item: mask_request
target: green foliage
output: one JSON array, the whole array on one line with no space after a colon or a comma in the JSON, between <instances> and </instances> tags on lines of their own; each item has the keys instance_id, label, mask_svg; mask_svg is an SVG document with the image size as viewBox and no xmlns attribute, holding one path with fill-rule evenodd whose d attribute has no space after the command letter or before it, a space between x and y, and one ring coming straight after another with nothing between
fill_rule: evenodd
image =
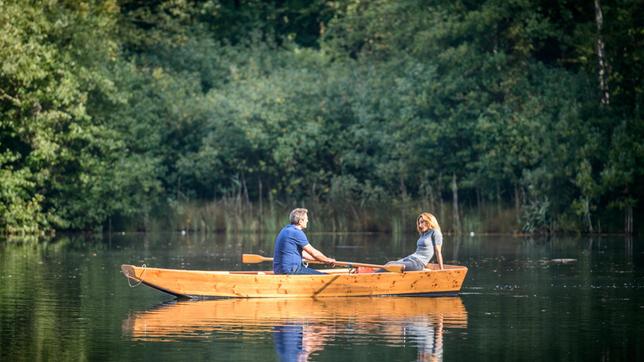
<instances>
[{"instance_id":1,"label":"green foliage","mask_svg":"<svg viewBox=\"0 0 644 362\"><path fill-rule=\"evenodd\" d=\"M533 200L530 204L525 206L523 210L522 219L523 224L522 231L529 233L547 233L552 231L552 221L549 212L550 204L549 200L546 198L542 200Z\"/></svg>"},{"instance_id":2,"label":"green foliage","mask_svg":"<svg viewBox=\"0 0 644 362\"><path fill-rule=\"evenodd\" d=\"M0 74L1 107L2 111L0 142L3 152L12 157L3 157L1 164L3 185L2 220L0 227L5 233L33 232L53 226L57 228L93 228L99 226L112 214L139 212L146 203L134 203L143 195L137 188L154 187L138 181L146 176L146 170L150 165L128 158L124 137L93 107L98 102L113 101L123 97L122 89L117 88L110 72L118 55L118 44L114 39L113 32L119 9L115 2L96 4L89 2L51 2L43 4L29 4L22 2L2 2L2 70Z\"/></svg>"},{"instance_id":3,"label":"green foliage","mask_svg":"<svg viewBox=\"0 0 644 362\"><path fill-rule=\"evenodd\" d=\"M90 92L102 92L109 88L110 80L96 68L97 61L114 55L116 44L105 36L112 24L117 8L113 2L105 2L100 5L94 5L87 2L72 2L37 4L9 1L0 3L0 31L3 35L0 46L2 65L0 72L0 108L2 112L0 127L0 151L12 157L3 157L1 163L4 196L0 229L9 233L20 231L34 232L60 220L60 215L47 205L56 197L49 198L55 191L54 183L72 185L83 170L79 168L69 169L61 168L61 163L76 157L78 150L88 146L81 141L85 131L92 126L85 107ZM82 193L74 198L83 198Z\"/></svg>"},{"instance_id":4,"label":"green foliage","mask_svg":"<svg viewBox=\"0 0 644 362\"><path fill-rule=\"evenodd\" d=\"M385 223L374 210L389 206L401 211L391 218L399 228L412 204L441 211L451 193L448 182L455 175L462 205L496 204L499 210L512 204L526 231L565 229L596 231L605 208L626 214L640 207L643 178L641 102L642 33L637 24L643 9L637 1L603 4L605 25L598 35L592 5L563 1L356 1L167 1L141 2L125 1L38 2L0 1L0 217L0 230L5 233L36 233L42 229L98 229L114 218L137 220L136 227L145 228L168 207L182 215L182 202L199 223L214 215L216 228L239 228L240 215L265 212L262 203L288 205L310 203L331 220L328 227L378 229ZM596 39L600 35L606 45L611 105L600 105L597 78ZM469 225L479 225L472 213L466 213ZM198 212L201 203L215 207Z\"/></svg>"},{"instance_id":5,"label":"green foliage","mask_svg":"<svg viewBox=\"0 0 644 362\"><path fill-rule=\"evenodd\" d=\"M29 181L30 178L27 170L23 169L17 172L15 172L8 167L0 169L0 215L5 232L12 234L34 234L39 232L41 228L46 228L47 224L46 219L42 213L42 195L33 193L33 182ZM3 165L9 159L8 155L0 155L0 159Z\"/></svg>"}]
</instances>

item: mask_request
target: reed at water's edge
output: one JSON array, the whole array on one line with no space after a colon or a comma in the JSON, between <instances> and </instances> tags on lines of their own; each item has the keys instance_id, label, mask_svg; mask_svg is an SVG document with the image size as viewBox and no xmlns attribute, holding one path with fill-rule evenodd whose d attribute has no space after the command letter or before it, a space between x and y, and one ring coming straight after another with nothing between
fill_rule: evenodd
<instances>
[{"instance_id":1,"label":"reed at water's edge","mask_svg":"<svg viewBox=\"0 0 644 362\"><path fill-rule=\"evenodd\" d=\"M251 201L238 195L225 197L212 201L194 201L186 200L173 203L163 213L152 215L145 221L138 220L120 225L121 230L166 231L245 233L275 232L288 223L288 214L293 208L302 207L309 209L310 219L309 230L313 232L387 232L394 233L415 231L415 219L420 212L429 211L437 217L444 233L451 234L494 234L544 234L567 233L579 234L584 220L569 214L555 217L544 207L529 205L519 206L515 203L493 202L482 202L474 204L459 204L456 213L452 201L403 198L392 198L367 201L355 201L343 198L326 201L311 199L299 201L283 201L271 198L263 201ZM599 224L593 233L621 233L619 214L613 214L607 212L600 217L611 222L610 226Z\"/></svg>"},{"instance_id":2,"label":"reed at water's edge","mask_svg":"<svg viewBox=\"0 0 644 362\"><path fill-rule=\"evenodd\" d=\"M436 215L445 233L518 233L522 230L521 220L513 208L499 208L495 205L461 209L460 216L461 230L456 230L452 206L447 203L430 205L426 202L411 200L392 200L388 202L356 203L347 202L333 203L312 200L301 202L283 202L271 200L262 203L245 201L236 197L207 202L184 202L175 204L166 214L152 219L145 228L151 230L236 233L243 232L276 232L287 223L290 210L296 207L304 207L309 209L311 222L308 230L319 232L387 232L398 233L414 230L415 219L421 211L430 211Z\"/></svg>"}]
</instances>

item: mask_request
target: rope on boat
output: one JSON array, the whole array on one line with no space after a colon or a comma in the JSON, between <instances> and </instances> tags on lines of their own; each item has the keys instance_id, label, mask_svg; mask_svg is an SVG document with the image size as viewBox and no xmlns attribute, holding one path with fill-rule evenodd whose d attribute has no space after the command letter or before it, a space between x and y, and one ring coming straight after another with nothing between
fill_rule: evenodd
<instances>
[{"instance_id":1,"label":"rope on boat","mask_svg":"<svg viewBox=\"0 0 644 362\"><path fill-rule=\"evenodd\" d=\"M138 279L132 276L128 275L126 275L128 283L128 285L132 288L138 287L142 282L142 277L145 272L147 267L146 264L142 264L143 271ZM131 279L137 280L139 282L135 284L132 284Z\"/></svg>"}]
</instances>

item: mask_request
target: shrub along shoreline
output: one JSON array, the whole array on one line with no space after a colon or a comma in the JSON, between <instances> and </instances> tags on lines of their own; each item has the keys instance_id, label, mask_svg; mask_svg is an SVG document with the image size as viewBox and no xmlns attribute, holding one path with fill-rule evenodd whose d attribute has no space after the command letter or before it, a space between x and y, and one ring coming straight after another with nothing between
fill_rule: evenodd
<instances>
[{"instance_id":1,"label":"shrub along shoreline","mask_svg":"<svg viewBox=\"0 0 644 362\"><path fill-rule=\"evenodd\" d=\"M325 230L399 230L421 209L434 211L448 230L503 232L638 232L644 189L644 123L641 116L644 41L638 32L643 6L637 1L586 4L527 2L521 4L485 1L475 3L373 0L231 3L222 1L133 3L125 0L28 2L0 1L0 234L27 235L75 230L149 229L155 222L183 229L234 230L275 227L290 207L305 206L315 211Z\"/></svg>"}]
</instances>

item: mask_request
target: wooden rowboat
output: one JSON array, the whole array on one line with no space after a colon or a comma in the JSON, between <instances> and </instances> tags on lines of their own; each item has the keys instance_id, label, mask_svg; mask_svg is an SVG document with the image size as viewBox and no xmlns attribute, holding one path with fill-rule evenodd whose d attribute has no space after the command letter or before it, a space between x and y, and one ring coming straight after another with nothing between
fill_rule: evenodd
<instances>
[{"instance_id":1,"label":"wooden rowboat","mask_svg":"<svg viewBox=\"0 0 644 362\"><path fill-rule=\"evenodd\" d=\"M198 298L306 298L391 295L454 295L459 292L467 272L467 268L463 266L445 265L444 270L439 270L436 264L422 271L396 273L392 272L374 273L354 273L349 269L335 269L323 270L329 274L315 275L275 275L271 272L245 271L202 271L154 268L122 265L121 270L131 283L142 283L156 289L179 297Z\"/></svg>"},{"instance_id":2,"label":"wooden rowboat","mask_svg":"<svg viewBox=\"0 0 644 362\"><path fill-rule=\"evenodd\" d=\"M467 311L459 297L434 298L390 297L384 298L362 298L292 299L270 299L264 298L242 299L225 299L201 301L180 301L162 305L149 310L134 313L124 320L122 326L124 333L137 340L151 340L170 341L178 339L202 339L213 333L225 331L234 331L240 328L245 332L255 332L259 333L271 331L274 326L301 323L317 326L333 326L335 332L341 332L344 325L351 329L351 333L381 333L384 326L390 327L419 322L451 329L452 328L467 328Z\"/></svg>"}]
</instances>

